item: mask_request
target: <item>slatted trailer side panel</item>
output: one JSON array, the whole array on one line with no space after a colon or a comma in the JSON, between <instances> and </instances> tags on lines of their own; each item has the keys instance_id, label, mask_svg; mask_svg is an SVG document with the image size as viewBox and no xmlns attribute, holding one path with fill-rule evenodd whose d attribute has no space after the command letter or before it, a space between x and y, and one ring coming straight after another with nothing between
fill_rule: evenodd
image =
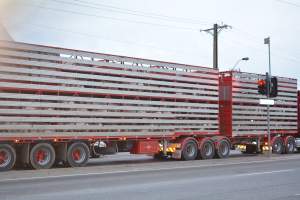
<instances>
[{"instance_id":1,"label":"slatted trailer side panel","mask_svg":"<svg viewBox=\"0 0 300 200\"><path fill-rule=\"evenodd\" d=\"M208 68L118 56L66 49L12 42L0 41L0 138L22 138L26 137L33 138L54 137L93 137L97 138L120 137L153 137L170 136L176 134L194 134L213 135L218 134L218 71Z\"/></svg>"},{"instance_id":2,"label":"slatted trailer side panel","mask_svg":"<svg viewBox=\"0 0 300 200\"><path fill-rule=\"evenodd\" d=\"M257 83L259 79L265 79L265 75L239 72L223 72L220 81L220 114L221 118L220 125L221 126L220 131L225 135L229 136L232 134L233 137L240 136L263 135L267 134L267 122L266 118L267 110L265 105L259 105L259 99L265 98L265 96L258 93ZM275 105L270 107L271 129L271 134L297 134L297 80L288 78L278 77L278 95L275 99Z\"/></svg>"},{"instance_id":3,"label":"slatted trailer side panel","mask_svg":"<svg viewBox=\"0 0 300 200\"><path fill-rule=\"evenodd\" d=\"M300 91L298 91L298 135L300 135Z\"/></svg>"}]
</instances>

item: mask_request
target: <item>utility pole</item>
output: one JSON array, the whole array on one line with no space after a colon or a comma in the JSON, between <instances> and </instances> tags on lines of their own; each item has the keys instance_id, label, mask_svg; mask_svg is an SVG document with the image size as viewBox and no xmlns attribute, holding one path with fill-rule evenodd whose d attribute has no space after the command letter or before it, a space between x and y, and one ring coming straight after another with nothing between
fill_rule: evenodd
<instances>
[{"instance_id":1,"label":"utility pole","mask_svg":"<svg viewBox=\"0 0 300 200\"><path fill-rule=\"evenodd\" d=\"M232 28L231 26L227 25L222 25L214 24L212 28L201 30L199 31L202 32L206 32L212 35L213 37L213 67L214 69L218 69L218 34L221 30L225 29Z\"/></svg>"}]
</instances>

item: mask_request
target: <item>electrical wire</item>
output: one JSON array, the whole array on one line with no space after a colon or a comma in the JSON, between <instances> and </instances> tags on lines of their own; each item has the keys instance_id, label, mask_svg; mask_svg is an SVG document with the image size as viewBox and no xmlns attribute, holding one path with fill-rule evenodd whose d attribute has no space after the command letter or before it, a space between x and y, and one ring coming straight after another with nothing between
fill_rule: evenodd
<instances>
[{"instance_id":1,"label":"electrical wire","mask_svg":"<svg viewBox=\"0 0 300 200\"><path fill-rule=\"evenodd\" d=\"M298 4L285 0L275 0L278 2L289 5L296 7L300 7L300 4Z\"/></svg>"},{"instance_id":2,"label":"electrical wire","mask_svg":"<svg viewBox=\"0 0 300 200\"><path fill-rule=\"evenodd\" d=\"M26 2L22 2L23 5L25 5L33 7L37 7L43 9L50 10L58 12L67 13L75 15L79 15L83 16L92 17L109 20L117 21L121 21L131 23L141 24L146 25L150 25L159 27L164 28L170 28L185 31L199 31L198 29L186 27L176 26L164 24L160 24L142 21L133 20L117 18L115 17L111 17L99 15L84 13L76 11L59 8L55 8L37 5Z\"/></svg>"},{"instance_id":3,"label":"electrical wire","mask_svg":"<svg viewBox=\"0 0 300 200\"><path fill-rule=\"evenodd\" d=\"M81 0L74 0L74 1L96 6L99 8L99 6L102 10L104 8L113 12L117 12L134 15L138 16L156 18L161 20L172 21L182 23L189 23L194 24L205 23L209 24L212 22L197 19L187 18L177 17L159 14L155 13L147 12L143 12L135 10L128 9L110 5L105 4L101 3L98 3ZM52 0L58 2L63 2L60 0Z\"/></svg>"},{"instance_id":4,"label":"electrical wire","mask_svg":"<svg viewBox=\"0 0 300 200\"><path fill-rule=\"evenodd\" d=\"M161 46L150 45L144 44L139 43L130 41L125 41L113 39L108 38L103 36L92 34L85 33L76 31L74 31L62 28L59 28L47 25L34 23L26 23L26 25L34 26L35 27L48 30L52 30L60 32L68 33L78 35L85 37L96 39L100 39L114 42L121 43L129 45L143 46L144 47L162 50L168 52L170 52L182 54L186 54L186 51L178 50L180 49L175 49L173 48L172 50L170 49L161 48ZM198 54L194 54L197 55L198 57ZM190 52L189 55L191 55Z\"/></svg>"}]
</instances>

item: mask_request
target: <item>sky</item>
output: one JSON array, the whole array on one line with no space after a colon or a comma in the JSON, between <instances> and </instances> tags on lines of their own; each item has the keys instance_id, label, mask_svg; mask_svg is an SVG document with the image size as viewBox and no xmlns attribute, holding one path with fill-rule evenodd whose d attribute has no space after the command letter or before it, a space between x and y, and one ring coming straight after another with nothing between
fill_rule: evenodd
<instances>
[{"instance_id":1,"label":"sky","mask_svg":"<svg viewBox=\"0 0 300 200\"><path fill-rule=\"evenodd\" d=\"M69 48L135 57L212 67L212 36L205 32L200 32L201 29L211 28L214 23L229 25L233 28L220 31L219 38L219 67L221 71L231 70L240 58L249 57L249 61L241 61L235 68L245 72L264 73L268 70L268 50L263 38L271 37L271 57L272 75L296 78L300 79L300 0L294 0L163 0L45 0L0 0L0 20L15 41ZM300 80L297 87L300 88Z\"/></svg>"}]
</instances>

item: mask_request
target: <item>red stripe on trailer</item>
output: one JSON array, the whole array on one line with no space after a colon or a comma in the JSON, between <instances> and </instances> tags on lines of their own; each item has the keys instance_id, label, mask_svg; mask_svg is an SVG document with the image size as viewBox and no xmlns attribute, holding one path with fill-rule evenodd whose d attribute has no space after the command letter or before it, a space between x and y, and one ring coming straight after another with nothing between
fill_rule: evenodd
<instances>
[{"instance_id":1,"label":"red stripe on trailer","mask_svg":"<svg viewBox=\"0 0 300 200\"><path fill-rule=\"evenodd\" d=\"M219 121L220 133L225 136L231 137L232 133L232 85L232 77L230 76L220 76L219 91Z\"/></svg>"},{"instance_id":2,"label":"red stripe on trailer","mask_svg":"<svg viewBox=\"0 0 300 200\"><path fill-rule=\"evenodd\" d=\"M67 140L92 140L90 141L97 140L138 140L142 139L151 140L157 140L164 139L177 138L181 136L209 136L220 135L220 133L218 132L207 132L203 131L205 132L175 132L174 134L166 135L152 135L142 136L138 135L124 136L92 136L94 135L88 136L56 136L54 135L50 137L49 136L29 137L25 136L15 137L0 137L0 141L14 141L18 142L25 141L48 140L51 140L57 142Z\"/></svg>"}]
</instances>

